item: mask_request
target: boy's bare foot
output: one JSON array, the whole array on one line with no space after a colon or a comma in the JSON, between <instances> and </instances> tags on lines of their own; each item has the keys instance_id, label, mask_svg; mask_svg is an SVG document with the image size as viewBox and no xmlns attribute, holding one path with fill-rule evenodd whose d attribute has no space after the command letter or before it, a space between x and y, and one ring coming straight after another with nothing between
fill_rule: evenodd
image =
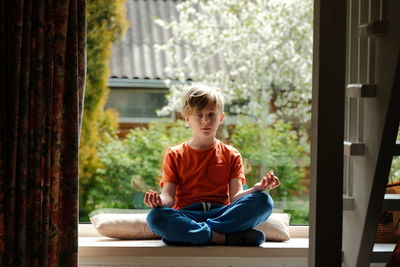
<instances>
[{"instance_id":1,"label":"boy's bare foot","mask_svg":"<svg viewBox=\"0 0 400 267\"><path fill-rule=\"evenodd\" d=\"M263 232L254 229L250 229L248 230L235 232L230 234L226 234L226 245L237 246L258 246L265 242L265 236Z\"/></svg>"}]
</instances>

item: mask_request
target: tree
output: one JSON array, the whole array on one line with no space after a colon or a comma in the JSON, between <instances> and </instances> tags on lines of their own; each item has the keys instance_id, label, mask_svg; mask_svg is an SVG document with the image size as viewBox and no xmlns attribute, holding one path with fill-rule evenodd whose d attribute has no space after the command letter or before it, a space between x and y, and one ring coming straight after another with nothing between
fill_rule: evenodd
<instances>
[{"instance_id":1,"label":"tree","mask_svg":"<svg viewBox=\"0 0 400 267\"><path fill-rule=\"evenodd\" d=\"M297 122L303 124L309 120L311 91L312 31L312 0L260 0L252 1L230 0L187 0L177 5L180 20L167 22L160 19L155 20L157 24L171 31L173 36L166 44L159 46L159 49L167 50L172 64L168 71L173 79L177 78L178 82L167 81L170 86L170 93L168 97L169 104L161 110L160 114L167 114L181 109L179 105L183 89L188 79L204 82L221 88L230 104L232 112L246 115L262 125L267 126L278 119ZM216 58L222 62L221 67L213 72L207 71L207 64ZM179 63L178 48L183 44L186 48L187 54L183 61Z\"/></svg>"},{"instance_id":2,"label":"tree","mask_svg":"<svg viewBox=\"0 0 400 267\"><path fill-rule=\"evenodd\" d=\"M107 86L107 82L109 75L109 61L111 54L111 49L112 43L117 41L121 37L128 25L126 18L125 4L126 0L89 0L87 3L87 23L88 27L87 36L87 78L84 105L84 109L79 154L80 160L79 179L80 185L79 192L80 214L86 214L86 205L88 192L95 182L94 175L97 168L101 167L101 163L98 157L98 144L110 141L115 133L118 123L116 112L111 110L103 111L104 106L106 102L109 90Z\"/></svg>"}]
</instances>

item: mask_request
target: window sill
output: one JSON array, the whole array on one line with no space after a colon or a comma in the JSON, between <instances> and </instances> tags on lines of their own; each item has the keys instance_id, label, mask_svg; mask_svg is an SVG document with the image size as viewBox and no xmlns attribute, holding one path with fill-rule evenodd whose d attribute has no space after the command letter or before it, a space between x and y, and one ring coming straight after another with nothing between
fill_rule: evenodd
<instances>
[{"instance_id":1,"label":"window sill","mask_svg":"<svg viewBox=\"0 0 400 267\"><path fill-rule=\"evenodd\" d=\"M258 247L217 246L202 246L198 247L182 246L167 246L160 240L118 240L105 237L79 237L79 255L89 257L100 256L129 256L152 257L156 256L167 257L238 257L239 254L242 257L307 257L308 249L308 238L292 238L291 240L283 242L266 242Z\"/></svg>"},{"instance_id":2,"label":"window sill","mask_svg":"<svg viewBox=\"0 0 400 267\"><path fill-rule=\"evenodd\" d=\"M191 247L187 246L167 246L160 240L119 240L100 236L92 226L91 224L79 224L79 259L81 264L127 264L132 262L146 264L159 264L167 262L179 264L183 263L204 264L212 263L231 264L243 264L248 267L254 264L263 264L267 259L269 263L286 264L300 264L306 266L308 253L308 226L290 226L291 240L283 242L266 242L259 247L212 246Z\"/></svg>"}]
</instances>

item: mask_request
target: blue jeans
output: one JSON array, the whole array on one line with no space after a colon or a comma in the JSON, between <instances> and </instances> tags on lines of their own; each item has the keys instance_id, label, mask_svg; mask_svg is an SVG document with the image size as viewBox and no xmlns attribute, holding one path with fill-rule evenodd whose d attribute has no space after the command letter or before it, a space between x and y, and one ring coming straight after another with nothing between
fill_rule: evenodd
<instances>
[{"instance_id":1,"label":"blue jeans","mask_svg":"<svg viewBox=\"0 0 400 267\"><path fill-rule=\"evenodd\" d=\"M268 194L261 192L246 195L226 206L216 203L197 203L190 205L178 210L164 207L154 208L150 211L147 217L147 222L151 230L162 237L165 243L170 244L195 245L205 245L210 243L213 231L226 234L251 229L268 218L272 212L273 204L273 200Z\"/></svg>"}]
</instances>

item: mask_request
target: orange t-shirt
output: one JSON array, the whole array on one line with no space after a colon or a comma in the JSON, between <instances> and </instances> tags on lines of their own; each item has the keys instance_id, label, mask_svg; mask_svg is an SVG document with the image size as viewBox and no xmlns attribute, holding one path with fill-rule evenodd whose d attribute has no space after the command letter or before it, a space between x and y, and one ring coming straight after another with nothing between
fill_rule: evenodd
<instances>
[{"instance_id":1,"label":"orange t-shirt","mask_svg":"<svg viewBox=\"0 0 400 267\"><path fill-rule=\"evenodd\" d=\"M160 183L160 187L165 182L170 182L176 184L176 192L174 208L179 209L197 202L213 202L227 205L230 203L229 192L229 181L233 178L240 178L243 184L245 180L244 170L241 155L234 147L225 144L219 140L213 146L204 150L193 149L188 145L188 141L182 144L172 147L168 149L164 158L162 179Z\"/></svg>"}]
</instances>

